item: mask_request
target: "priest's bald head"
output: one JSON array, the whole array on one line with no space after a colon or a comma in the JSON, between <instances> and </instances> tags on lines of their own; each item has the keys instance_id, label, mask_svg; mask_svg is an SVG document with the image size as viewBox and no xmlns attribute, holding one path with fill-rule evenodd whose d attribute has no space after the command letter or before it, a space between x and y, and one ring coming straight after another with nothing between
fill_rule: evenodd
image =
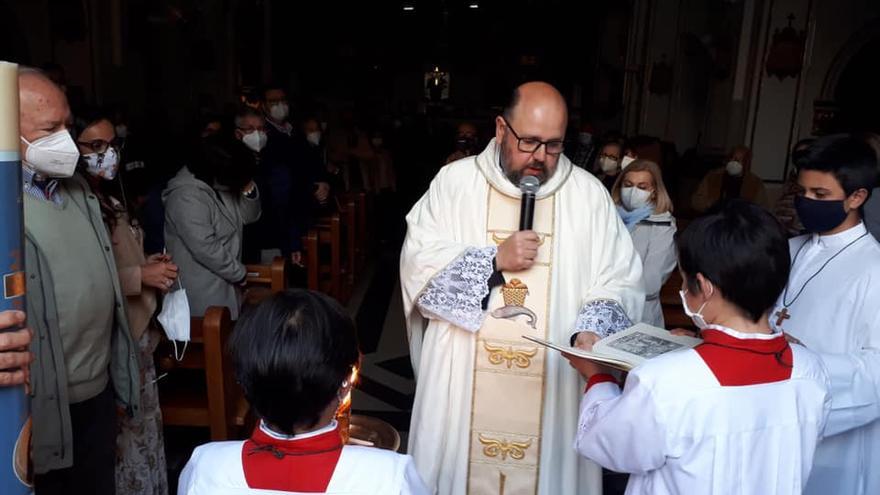
<instances>
[{"instance_id":1,"label":"priest's bald head","mask_svg":"<svg viewBox=\"0 0 880 495\"><path fill-rule=\"evenodd\" d=\"M534 175L543 183L555 173L562 150L568 119L566 103L559 91L550 84L543 82L530 82L517 87L503 115L496 118L496 142L500 148L499 154L502 168L511 182L518 185L521 178L525 175Z\"/></svg>"}]
</instances>

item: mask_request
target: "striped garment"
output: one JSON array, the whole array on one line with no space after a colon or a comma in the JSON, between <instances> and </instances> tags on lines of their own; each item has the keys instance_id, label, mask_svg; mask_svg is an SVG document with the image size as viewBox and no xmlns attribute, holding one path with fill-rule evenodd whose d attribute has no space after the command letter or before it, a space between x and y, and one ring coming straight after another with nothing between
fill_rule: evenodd
<instances>
[{"instance_id":1,"label":"striped garment","mask_svg":"<svg viewBox=\"0 0 880 495\"><path fill-rule=\"evenodd\" d=\"M62 195L56 193L59 183L58 179L46 179L38 176L35 171L26 166L22 166L23 188L24 192L34 198L41 200L46 200L51 201L60 207L63 203Z\"/></svg>"}]
</instances>

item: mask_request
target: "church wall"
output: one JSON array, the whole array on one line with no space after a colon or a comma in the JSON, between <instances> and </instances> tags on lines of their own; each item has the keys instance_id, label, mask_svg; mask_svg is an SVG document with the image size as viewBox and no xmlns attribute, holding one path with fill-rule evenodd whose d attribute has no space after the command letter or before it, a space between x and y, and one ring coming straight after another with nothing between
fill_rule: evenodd
<instances>
[{"instance_id":1,"label":"church wall","mask_svg":"<svg viewBox=\"0 0 880 495\"><path fill-rule=\"evenodd\" d=\"M853 55L862 44L872 38L880 36L880 0L851 0L843 1L823 0L816 3L813 16L816 21L814 40L810 48L811 51L804 82L804 97L798 121L798 136L805 137L810 135L813 125L813 101L825 99L834 92L834 87L824 88L828 74L835 62L845 63L848 55ZM824 89L828 90L829 95L822 95Z\"/></svg>"},{"instance_id":2,"label":"church wall","mask_svg":"<svg viewBox=\"0 0 880 495\"><path fill-rule=\"evenodd\" d=\"M828 99L823 90L833 95L833 88L825 88L828 73L844 48L861 36L873 25L880 35L880 2L873 0L742 0L737 2L673 0L635 0L631 23L632 37L627 66L637 73L627 91L626 132L650 134L675 142L680 152L695 146L706 153L725 150L740 143L753 147L753 171L771 184L783 181L787 172L788 151L795 141L812 134L814 101ZM804 64L799 76L780 79L767 73L765 63L776 31L788 27L790 14L795 29L806 33ZM726 77L704 77L707 62L693 55L693 46L686 43L695 36L712 46L713 40L728 49L730 75ZM646 89L655 63L659 62L664 53L673 65L673 92L667 95L652 94ZM714 62L725 65L722 57Z\"/></svg>"}]
</instances>

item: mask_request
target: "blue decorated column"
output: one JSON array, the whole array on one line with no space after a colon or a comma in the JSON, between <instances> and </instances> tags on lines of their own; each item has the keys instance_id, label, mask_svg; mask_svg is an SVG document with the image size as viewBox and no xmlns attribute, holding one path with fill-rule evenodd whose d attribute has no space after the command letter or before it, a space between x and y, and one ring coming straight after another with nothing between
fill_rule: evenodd
<instances>
[{"instance_id":1,"label":"blue decorated column","mask_svg":"<svg viewBox=\"0 0 880 495\"><path fill-rule=\"evenodd\" d=\"M0 310L25 310L25 288L23 234L23 215L19 120L18 65L0 61L0 283ZM30 432L29 411L29 401L23 386L13 387L0 387L0 495L20 495L30 493L31 489L26 483L28 467Z\"/></svg>"}]
</instances>

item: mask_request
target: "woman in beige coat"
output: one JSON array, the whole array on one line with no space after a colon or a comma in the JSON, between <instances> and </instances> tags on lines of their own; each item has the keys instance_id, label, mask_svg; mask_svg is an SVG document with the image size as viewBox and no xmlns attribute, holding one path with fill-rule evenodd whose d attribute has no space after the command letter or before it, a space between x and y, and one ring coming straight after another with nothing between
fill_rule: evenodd
<instances>
[{"instance_id":1,"label":"woman in beige coat","mask_svg":"<svg viewBox=\"0 0 880 495\"><path fill-rule=\"evenodd\" d=\"M123 293L126 297L126 312L131 332L140 349L139 361L141 377L141 412L132 417L120 413L117 447L116 491L121 494L142 495L167 495L168 489L161 416L159 405L153 354L160 338L160 332L153 317L157 307L157 293L167 291L173 284L177 276L177 268L168 256L159 254L146 257L143 250L143 232L136 221L131 221L126 205L117 197L124 197L117 175L119 163L118 151L112 144L115 137L114 127L110 120L98 112L78 116L76 137L81 155L81 171L99 200L106 225L110 231L114 255Z\"/></svg>"}]
</instances>

